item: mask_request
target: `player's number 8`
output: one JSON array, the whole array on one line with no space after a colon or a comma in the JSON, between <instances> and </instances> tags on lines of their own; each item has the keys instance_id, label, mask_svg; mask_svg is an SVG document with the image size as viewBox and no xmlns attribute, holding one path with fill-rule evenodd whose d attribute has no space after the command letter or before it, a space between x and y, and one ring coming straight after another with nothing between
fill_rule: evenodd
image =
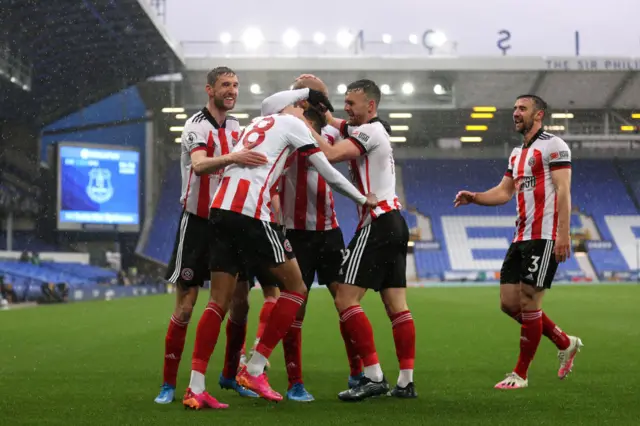
<instances>
[{"instance_id":1,"label":"player's number 8","mask_svg":"<svg viewBox=\"0 0 640 426\"><path fill-rule=\"evenodd\" d=\"M266 132L274 126L275 122L274 117L265 117L258 122L253 125L252 129L248 132L242 136L242 143L244 147L248 149L252 149L256 147L261 144L264 140L266 136ZM256 134L257 136L254 140L250 140L250 136Z\"/></svg>"}]
</instances>

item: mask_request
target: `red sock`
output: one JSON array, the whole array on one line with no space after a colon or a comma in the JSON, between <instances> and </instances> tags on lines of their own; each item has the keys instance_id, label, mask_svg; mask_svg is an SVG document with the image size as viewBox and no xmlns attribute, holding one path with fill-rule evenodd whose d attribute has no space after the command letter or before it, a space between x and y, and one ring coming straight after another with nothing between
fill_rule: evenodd
<instances>
[{"instance_id":1,"label":"red sock","mask_svg":"<svg viewBox=\"0 0 640 426\"><path fill-rule=\"evenodd\" d=\"M225 360L223 372L223 377L229 379L235 378L239 366L241 351L246 337L247 327L246 317L243 322L236 322L229 318L226 327L226 335L227 337L225 355Z\"/></svg>"},{"instance_id":2,"label":"red sock","mask_svg":"<svg viewBox=\"0 0 640 426\"><path fill-rule=\"evenodd\" d=\"M202 316L199 321L197 328L194 349L192 357L192 370L205 374L211 356L213 352L219 336L221 325L226 314L222 308L213 302L209 302Z\"/></svg>"},{"instance_id":3,"label":"red sock","mask_svg":"<svg viewBox=\"0 0 640 426\"><path fill-rule=\"evenodd\" d=\"M570 340L567 334L562 330L542 311L543 334L553 342L559 350L566 350L570 345Z\"/></svg>"},{"instance_id":4,"label":"red sock","mask_svg":"<svg viewBox=\"0 0 640 426\"><path fill-rule=\"evenodd\" d=\"M302 334L301 330L303 321L295 320L283 340L284 355L289 384L289 390L295 383L303 383L302 378L302 363L301 356Z\"/></svg>"},{"instance_id":5,"label":"red sock","mask_svg":"<svg viewBox=\"0 0 640 426\"><path fill-rule=\"evenodd\" d=\"M274 307L259 343L256 348L256 351L263 355L265 358L269 358L274 348L287 333L295 320L298 311L304 302L305 296L298 293L283 290Z\"/></svg>"},{"instance_id":6,"label":"red sock","mask_svg":"<svg viewBox=\"0 0 640 426\"><path fill-rule=\"evenodd\" d=\"M343 310L340 314L340 321L344 323L344 327L356 350L362 360L365 367L371 366L379 363L374 340L372 327L366 315L359 304Z\"/></svg>"},{"instance_id":7,"label":"red sock","mask_svg":"<svg viewBox=\"0 0 640 426\"><path fill-rule=\"evenodd\" d=\"M163 382L175 387L177 380L177 374L184 347L186 334L187 330L188 322L182 322L173 315L172 314L165 339L165 352L163 374Z\"/></svg>"},{"instance_id":8,"label":"red sock","mask_svg":"<svg viewBox=\"0 0 640 426\"><path fill-rule=\"evenodd\" d=\"M567 334L562 330L542 311L543 334L553 342L559 350L564 350L568 348L570 344L570 340ZM515 320L522 325L522 313L520 312L515 313L508 311L504 311L509 315Z\"/></svg>"},{"instance_id":9,"label":"red sock","mask_svg":"<svg viewBox=\"0 0 640 426\"><path fill-rule=\"evenodd\" d=\"M513 371L525 380L527 377L528 369L534 357L542 336L542 331L543 327L542 320L542 310L537 310L535 311L524 311L522 314L523 323L521 327L520 349L520 353L516 367Z\"/></svg>"},{"instance_id":10,"label":"red sock","mask_svg":"<svg viewBox=\"0 0 640 426\"><path fill-rule=\"evenodd\" d=\"M256 335L256 340L259 340L262 336L267 323L275 306L277 302L277 298L269 297L265 299L259 315L259 323Z\"/></svg>"},{"instance_id":11,"label":"red sock","mask_svg":"<svg viewBox=\"0 0 640 426\"><path fill-rule=\"evenodd\" d=\"M340 330L345 346L347 354L350 367L350 377L356 377L362 373L363 364L361 359L357 351L353 342L349 336L344 326L344 322L340 321Z\"/></svg>"},{"instance_id":12,"label":"red sock","mask_svg":"<svg viewBox=\"0 0 640 426\"><path fill-rule=\"evenodd\" d=\"M389 316L392 323L394 341L400 370L413 370L415 357L415 326L410 310L399 312Z\"/></svg>"}]
</instances>

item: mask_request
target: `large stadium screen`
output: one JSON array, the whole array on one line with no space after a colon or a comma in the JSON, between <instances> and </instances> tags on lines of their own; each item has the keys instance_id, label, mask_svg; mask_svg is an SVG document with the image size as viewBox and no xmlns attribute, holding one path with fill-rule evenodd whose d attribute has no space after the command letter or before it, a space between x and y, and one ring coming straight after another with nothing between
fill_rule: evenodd
<instances>
[{"instance_id":1,"label":"large stadium screen","mask_svg":"<svg viewBox=\"0 0 640 426\"><path fill-rule=\"evenodd\" d=\"M138 232L140 228L140 211L139 180L140 152L124 147L80 143L62 142L58 144L57 160L58 178L57 217L57 226L59 230L110 230L124 232Z\"/></svg>"}]
</instances>

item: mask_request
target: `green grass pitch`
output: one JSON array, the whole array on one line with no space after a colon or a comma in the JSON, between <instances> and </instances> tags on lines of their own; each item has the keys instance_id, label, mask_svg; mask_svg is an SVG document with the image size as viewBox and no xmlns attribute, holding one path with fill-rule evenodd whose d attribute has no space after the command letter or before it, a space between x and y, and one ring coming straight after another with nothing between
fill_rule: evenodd
<instances>
[{"instance_id":1,"label":"green grass pitch","mask_svg":"<svg viewBox=\"0 0 640 426\"><path fill-rule=\"evenodd\" d=\"M307 387L317 400L309 404L243 399L216 386L224 354L224 329L207 374L210 393L231 405L227 411L185 411L179 401L165 407L152 403L161 383L164 336L173 305L173 295L155 296L24 309L0 312L0 424L15 425L263 425L342 425L346 424L463 425L636 425L640 424L640 285L610 285L606 286L557 286L545 296L545 312L569 333L582 337L585 346L577 358L574 372L563 382L556 378L557 364L555 347L544 337L531 369L529 389L502 392L492 388L516 364L520 328L498 309L498 287L409 289L409 301L417 327L416 385L420 397L416 400L398 400L385 397L358 403L342 403L335 395L346 386L348 367L334 308L326 289L313 290L303 331L303 370ZM375 329L378 352L388 381L395 383L398 371L390 324L376 293L366 295L363 305ZM207 296L202 293L189 332L178 383L179 399L187 385L196 324ZM287 391L282 351L279 347L272 356L271 383L279 392ZM252 291L249 337L253 337L262 294Z\"/></svg>"}]
</instances>

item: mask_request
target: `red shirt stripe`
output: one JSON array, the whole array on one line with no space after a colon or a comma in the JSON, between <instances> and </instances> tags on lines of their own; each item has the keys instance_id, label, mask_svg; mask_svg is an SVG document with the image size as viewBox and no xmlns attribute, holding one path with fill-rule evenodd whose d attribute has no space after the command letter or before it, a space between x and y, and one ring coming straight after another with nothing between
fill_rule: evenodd
<instances>
[{"instance_id":1,"label":"red shirt stripe","mask_svg":"<svg viewBox=\"0 0 640 426\"><path fill-rule=\"evenodd\" d=\"M535 162L532 168L532 175L534 176L536 184L534 191L534 218L532 224L531 239L540 239L542 234L543 219L545 203L545 196L546 196L544 183L545 175L543 160L541 151L535 149L533 152L533 157Z\"/></svg>"}]
</instances>

